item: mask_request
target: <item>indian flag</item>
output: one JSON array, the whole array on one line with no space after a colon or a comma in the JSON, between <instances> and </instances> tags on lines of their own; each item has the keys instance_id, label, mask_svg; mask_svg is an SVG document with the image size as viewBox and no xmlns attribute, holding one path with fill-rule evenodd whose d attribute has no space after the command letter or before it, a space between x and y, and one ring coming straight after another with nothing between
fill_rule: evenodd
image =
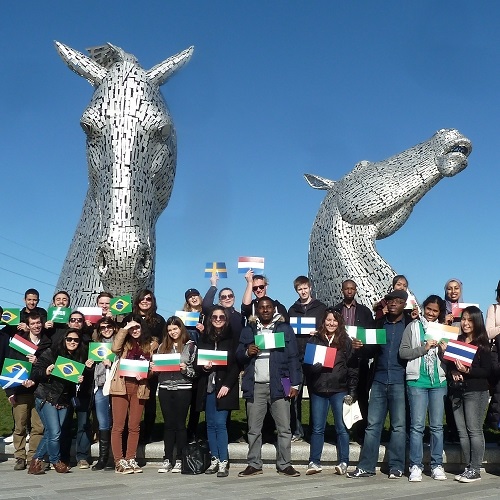
<instances>
[{"instance_id":1,"label":"indian flag","mask_svg":"<svg viewBox=\"0 0 500 500\"><path fill-rule=\"evenodd\" d=\"M110 305L109 309L112 314L115 315L130 313L132 312L132 299L131 295L125 295L110 299Z\"/></svg>"},{"instance_id":2,"label":"indian flag","mask_svg":"<svg viewBox=\"0 0 500 500\"><path fill-rule=\"evenodd\" d=\"M5 324L12 325L19 325L20 321L20 309L14 308L4 308L1 318L1 322Z\"/></svg>"},{"instance_id":3,"label":"indian flag","mask_svg":"<svg viewBox=\"0 0 500 500\"><path fill-rule=\"evenodd\" d=\"M273 333L268 333L255 335L254 339L255 343L259 349L264 350L269 349L284 348L285 344L284 333L282 332L277 332Z\"/></svg>"},{"instance_id":4,"label":"indian flag","mask_svg":"<svg viewBox=\"0 0 500 500\"><path fill-rule=\"evenodd\" d=\"M10 340L9 345L12 348L25 355L33 355L37 351L38 347L30 341L25 339L16 333Z\"/></svg>"},{"instance_id":5,"label":"indian flag","mask_svg":"<svg viewBox=\"0 0 500 500\"><path fill-rule=\"evenodd\" d=\"M85 320L89 320L92 324L98 323L96 322L103 317L102 310L102 308L98 307L78 307L77 310L83 314L85 318Z\"/></svg>"},{"instance_id":6,"label":"indian flag","mask_svg":"<svg viewBox=\"0 0 500 500\"><path fill-rule=\"evenodd\" d=\"M96 361L102 361L106 359L112 361L115 359L115 354L111 351L112 343L108 343L90 342L89 345L89 349L88 353L89 359Z\"/></svg>"},{"instance_id":7,"label":"indian flag","mask_svg":"<svg viewBox=\"0 0 500 500\"><path fill-rule=\"evenodd\" d=\"M293 329L296 335L311 335L317 330L316 325L316 318L312 317L300 316L302 317L290 317L290 325Z\"/></svg>"},{"instance_id":8,"label":"indian flag","mask_svg":"<svg viewBox=\"0 0 500 500\"><path fill-rule=\"evenodd\" d=\"M85 366L83 363L78 362L62 356L58 356L54 364L54 368L51 375L56 377L71 381L71 382L78 383L78 379L81 374L82 376Z\"/></svg>"},{"instance_id":9,"label":"indian flag","mask_svg":"<svg viewBox=\"0 0 500 500\"><path fill-rule=\"evenodd\" d=\"M259 271L260 272L264 271L264 257L238 257L238 273L244 274L250 269Z\"/></svg>"},{"instance_id":10,"label":"indian flag","mask_svg":"<svg viewBox=\"0 0 500 500\"><path fill-rule=\"evenodd\" d=\"M442 340L446 341L453 340L457 340L459 333L459 329L460 328L437 323L435 322L431 322L427 324L427 328L425 334L425 340L434 340L438 341L438 342Z\"/></svg>"},{"instance_id":11,"label":"indian flag","mask_svg":"<svg viewBox=\"0 0 500 500\"><path fill-rule=\"evenodd\" d=\"M228 352L226 351L200 349L199 349L198 348L197 365L202 366L208 364L211 360L212 365L221 366L227 366L227 360Z\"/></svg>"},{"instance_id":12,"label":"indian flag","mask_svg":"<svg viewBox=\"0 0 500 500\"><path fill-rule=\"evenodd\" d=\"M152 369L153 372L178 371L180 370L180 353L172 353L170 354L153 354L152 359L154 363Z\"/></svg>"},{"instance_id":13,"label":"indian flag","mask_svg":"<svg viewBox=\"0 0 500 500\"><path fill-rule=\"evenodd\" d=\"M71 313L71 309L63 307L48 307L48 320L57 323L68 323Z\"/></svg>"},{"instance_id":14,"label":"indian flag","mask_svg":"<svg viewBox=\"0 0 500 500\"><path fill-rule=\"evenodd\" d=\"M0 386L4 389L20 386L24 381L28 380L31 370L32 365L29 362L16 360L10 358L6 358L0 376Z\"/></svg>"},{"instance_id":15,"label":"indian flag","mask_svg":"<svg viewBox=\"0 0 500 500\"><path fill-rule=\"evenodd\" d=\"M321 363L325 367L329 368L333 368L335 361L337 349L330 347L308 343L306 346L304 358L303 363L313 365L317 363Z\"/></svg>"},{"instance_id":16,"label":"indian flag","mask_svg":"<svg viewBox=\"0 0 500 500\"><path fill-rule=\"evenodd\" d=\"M366 329L361 327L351 326L347 326L346 329L349 336L356 339L360 340L364 344L375 344L382 345L387 343L386 333L386 329Z\"/></svg>"},{"instance_id":17,"label":"indian flag","mask_svg":"<svg viewBox=\"0 0 500 500\"><path fill-rule=\"evenodd\" d=\"M189 327L196 326L199 322L200 316L200 312L191 312L183 311L177 310L179 311L175 311L175 316L179 317L183 322L185 326L191 326Z\"/></svg>"},{"instance_id":18,"label":"indian flag","mask_svg":"<svg viewBox=\"0 0 500 500\"><path fill-rule=\"evenodd\" d=\"M121 358L119 364L119 376L124 377L132 377L136 378L138 376L142 379L147 378L149 367L149 360L132 360Z\"/></svg>"}]
</instances>

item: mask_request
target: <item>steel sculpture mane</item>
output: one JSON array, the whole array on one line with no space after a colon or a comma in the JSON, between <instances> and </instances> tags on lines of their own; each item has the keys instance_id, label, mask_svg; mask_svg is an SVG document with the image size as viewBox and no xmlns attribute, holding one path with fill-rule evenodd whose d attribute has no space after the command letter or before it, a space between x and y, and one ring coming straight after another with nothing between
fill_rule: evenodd
<instances>
[{"instance_id":1,"label":"steel sculpture mane","mask_svg":"<svg viewBox=\"0 0 500 500\"><path fill-rule=\"evenodd\" d=\"M176 135L168 109L159 88L182 66L189 61L194 49L191 47L165 60L147 71L140 66L134 56L111 44L88 49L90 56L85 55L59 42L55 42L59 55L73 71L90 82L95 89L91 101L81 116L81 125L86 134L89 185L80 220L56 287L68 291L74 303L83 306L95 305L96 293L103 290L116 294L135 293L141 288L154 288L155 252L155 226L157 219L168 203L172 190L176 167Z\"/></svg>"},{"instance_id":2,"label":"steel sculpture mane","mask_svg":"<svg viewBox=\"0 0 500 500\"><path fill-rule=\"evenodd\" d=\"M305 178L312 188L329 191L320 207L311 232L309 250L309 275L313 283L318 299L331 306L341 300L341 282L346 279L354 279L357 284L359 301L369 307L385 295L389 284L396 273L377 252L374 241L391 235L403 226L418 201L444 177L454 176L465 168L472 148L471 142L455 129L442 129L428 140L385 160L377 162L360 161L352 171L336 182L306 173ZM411 254L412 248L405 248L405 252ZM415 248L420 243L415 236Z\"/></svg>"}]
</instances>

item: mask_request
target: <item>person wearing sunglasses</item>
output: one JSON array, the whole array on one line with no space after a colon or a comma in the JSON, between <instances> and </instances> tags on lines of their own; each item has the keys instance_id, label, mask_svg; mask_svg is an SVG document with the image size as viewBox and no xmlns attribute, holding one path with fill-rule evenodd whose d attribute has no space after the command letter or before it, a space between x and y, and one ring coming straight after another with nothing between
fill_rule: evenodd
<instances>
[{"instance_id":1,"label":"person wearing sunglasses","mask_svg":"<svg viewBox=\"0 0 500 500\"><path fill-rule=\"evenodd\" d=\"M70 469L69 465L61 460L61 451L60 444L61 432L73 399L76 395L77 384L69 380L58 377L52 375L57 357L62 356L76 362L84 363L87 356L86 348L82 344L81 330L70 328L57 346L53 346L43 352L41 356L33 366L31 379L39 383L35 393L35 406L44 426L44 435L31 461L28 473L38 475L45 473L43 458L48 453L50 463L58 473L67 473ZM89 378L87 367L78 378L78 384L84 383L85 377Z\"/></svg>"},{"instance_id":2,"label":"person wearing sunglasses","mask_svg":"<svg viewBox=\"0 0 500 500\"><path fill-rule=\"evenodd\" d=\"M214 306L208 316L207 326L200 338L198 345L198 349L227 352L227 365L219 365L210 361L200 366L198 361L197 366L200 376L197 391L197 411L205 411L208 439L211 455L211 464L205 474L213 474L217 473L217 477L224 477L228 476L229 460L227 423L228 411L239 409L239 393L238 378L240 369L235 356L237 344L231 331L226 310L221 306Z\"/></svg>"}]
</instances>

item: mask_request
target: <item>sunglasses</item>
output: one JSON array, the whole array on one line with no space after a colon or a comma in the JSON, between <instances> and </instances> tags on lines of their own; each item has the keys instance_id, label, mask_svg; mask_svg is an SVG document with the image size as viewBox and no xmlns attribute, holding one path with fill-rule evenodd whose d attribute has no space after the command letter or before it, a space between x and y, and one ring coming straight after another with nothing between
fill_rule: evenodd
<instances>
[{"instance_id":1,"label":"sunglasses","mask_svg":"<svg viewBox=\"0 0 500 500\"><path fill-rule=\"evenodd\" d=\"M228 294L226 295L224 294L220 295L220 300L232 299L234 298L234 294L230 293L232 294Z\"/></svg>"},{"instance_id":2,"label":"sunglasses","mask_svg":"<svg viewBox=\"0 0 500 500\"><path fill-rule=\"evenodd\" d=\"M73 342L78 344L79 342L80 344L80 339L77 337L67 337L65 338L66 342Z\"/></svg>"},{"instance_id":3,"label":"sunglasses","mask_svg":"<svg viewBox=\"0 0 500 500\"><path fill-rule=\"evenodd\" d=\"M263 290L265 289L267 285L259 285L257 286L253 286L252 288L253 292L256 292L258 290Z\"/></svg>"},{"instance_id":4,"label":"sunglasses","mask_svg":"<svg viewBox=\"0 0 500 500\"><path fill-rule=\"evenodd\" d=\"M70 322L83 323L83 318L79 317L77 318L70 318L69 321Z\"/></svg>"},{"instance_id":5,"label":"sunglasses","mask_svg":"<svg viewBox=\"0 0 500 500\"><path fill-rule=\"evenodd\" d=\"M143 298L142 297L141 301L152 302L152 297L148 296Z\"/></svg>"},{"instance_id":6,"label":"sunglasses","mask_svg":"<svg viewBox=\"0 0 500 500\"><path fill-rule=\"evenodd\" d=\"M225 315L212 315L211 318L211 320L216 321L225 321L226 319Z\"/></svg>"},{"instance_id":7,"label":"sunglasses","mask_svg":"<svg viewBox=\"0 0 500 500\"><path fill-rule=\"evenodd\" d=\"M110 325L104 325L100 326L99 330L111 330L114 328Z\"/></svg>"}]
</instances>

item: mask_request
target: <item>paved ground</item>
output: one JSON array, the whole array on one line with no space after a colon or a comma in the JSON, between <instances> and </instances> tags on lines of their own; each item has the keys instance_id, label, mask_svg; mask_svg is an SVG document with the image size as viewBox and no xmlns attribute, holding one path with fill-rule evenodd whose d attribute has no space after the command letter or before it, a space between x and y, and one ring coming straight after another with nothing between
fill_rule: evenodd
<instances>
[{"instance_id":1,"label":"paved ground","mask_svg":"<svg viewBox=\"0 0 500 500\"><path fill-rule=\"evenodd\" d=\"M51 471L42 476L32 476L23 471L13 471L14 460L10 459L0 464L0 499L62 499L66 500L79 499L85 500L119 498L136 500L142 497L146 499L234 500L297 499L350 499L367 498L371 500L386 499L412 499L431 500L451 497L455 500L464 499L500 498L500 476L483 473L481 481L464 485L455 481L450 473L448 481L436 481L425 475L421 483L409 483L407 479L388 480L386 475L378 474L370 479L349 479L334 475L330 469L313 476L304 476L305 468L299 467L302 474L299 478L286 478L277 474L273 468L266 468L263 475L247 478L238 478L237 474L243 467L231 467L229 478L219 478L204 475L192 476L177 474L158 474L156 464L147 465L142 474L119 475L111 471L93 472L89 470L74 469L68 474L61 474Z\"/></svg>"}]
</instances>

